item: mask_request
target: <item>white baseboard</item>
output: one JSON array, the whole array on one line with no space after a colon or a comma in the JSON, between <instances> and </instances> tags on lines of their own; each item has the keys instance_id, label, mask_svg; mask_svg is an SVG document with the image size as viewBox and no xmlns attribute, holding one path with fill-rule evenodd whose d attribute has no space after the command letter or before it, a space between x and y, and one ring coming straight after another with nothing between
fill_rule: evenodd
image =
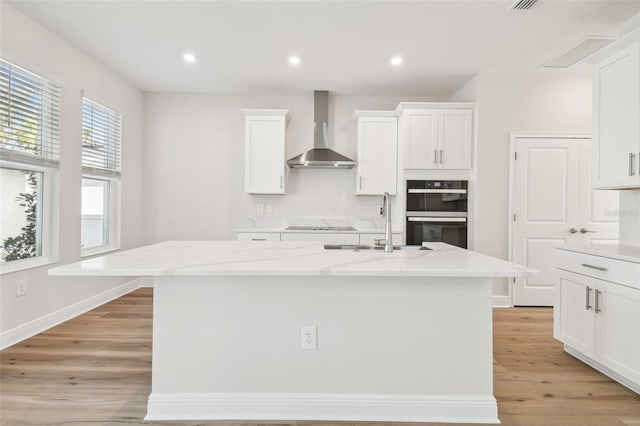
<instances>
[{"instance_id":1,"label":"white baseboard","mask_svg":"<svg viewBox=\"0 0 640 426\"><path fill-rule=\"evenodd\" d=\"M0 333L0 350L4 349L26 339L99 306L124 295L140 287L141 281L146 279L142 278L131 281L58 310L4 332Z\"/></svg>"},{"instance_id":2,"label":"white baseboard","mask_svg":"<svg viewBox=\"0 0 640 426\"><path fill-rule=\"evenodd\" d=\"M510 303L509 296L503 295L493 295L493 307L496 308L507 308L512 307L512 304Z\"/></svg>"},{"instance_id":3,"label":"white baseboard","mask_svg":"<svg viewBox=\"0 0 640 426\"><path fill-rule=\"evenodd\" d=\"M500 423L497 416L497 403L493 395L410 395L346 394L291 394L209 393L185 393L173 394L156 392L150 395L145 420L150 421L173 420L232 420L271 421L294 420L309 421L313 420L328 421L373 421L475 423Z\"/></svg>"},{"instance_id":4,"label":"white baseboard","mask_svg":"<svg viewBox=\"0 0 640 426\"><path fill-rule=\"evenodd\" d=\"M142 288L153 288L153 284L154 282L153 277L143 277L136 280L136 281L140 283L139 287Z\"/></svg>"}]
</instances>

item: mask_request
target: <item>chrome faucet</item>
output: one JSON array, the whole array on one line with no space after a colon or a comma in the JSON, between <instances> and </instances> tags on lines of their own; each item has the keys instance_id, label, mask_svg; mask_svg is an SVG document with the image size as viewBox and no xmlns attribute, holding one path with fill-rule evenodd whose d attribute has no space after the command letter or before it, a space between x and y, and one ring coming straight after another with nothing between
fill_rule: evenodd
<instances>
[{"instance_id":1,"label":"chrome faucet","mask_svg":"<svg viewBox=\"0 0 640 426\"><path fill-rule=\"evenodd\" d=\"M380 245L384 244L384 252L393 252L392 232L391 221L391 217L390 196L388 192L383 193L383 202L382 213L385 218L385 240L375 240L376 245Z\"/></svg>"}]
</instances>

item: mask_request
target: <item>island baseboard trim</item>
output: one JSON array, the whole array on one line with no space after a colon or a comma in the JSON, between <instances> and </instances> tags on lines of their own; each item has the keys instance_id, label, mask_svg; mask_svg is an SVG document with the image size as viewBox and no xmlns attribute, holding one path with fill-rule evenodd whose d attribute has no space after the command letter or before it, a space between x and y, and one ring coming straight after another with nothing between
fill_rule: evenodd
<instances>
[{"instance_id":1,"label":"island baseboard trim","mask_svg":"<svg viewBox=\"0 0 640 426\"><path fill-rule=\"evenodd\" d=\"M497 403L493 395L403 395L355 394L295 394L273 393L254 394L244 393L152 393L149 398L146 421L177 420L263 420L375 421L474 423L498 424Z\"/></svg>"}]
</instances>

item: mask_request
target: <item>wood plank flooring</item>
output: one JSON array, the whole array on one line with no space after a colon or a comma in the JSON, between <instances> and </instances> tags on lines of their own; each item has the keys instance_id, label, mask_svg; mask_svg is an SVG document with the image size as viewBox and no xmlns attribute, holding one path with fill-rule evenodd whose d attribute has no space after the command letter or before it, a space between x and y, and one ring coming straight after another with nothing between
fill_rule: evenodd
<instances>
[{"instance_id":1,"label":"wood plank flooring","mask_svg":"<svg viewBox=\"0 0 640 426\"><path fill-rule=\"evenodd\" d=\"M140 289L0 352L0 425L136 425L261 424L256 422L143 422L151 381L151 347L152 289ZM598 425L603 426L626 425L640 425L640 396L607 378L564 352L561 345L552 338L552 310L547 308L494 309L494 392L498 401L500 418L503 425ZM326 422L261 422L271 424L287 424L326 425Z\"/></svg>"}]
</instances>

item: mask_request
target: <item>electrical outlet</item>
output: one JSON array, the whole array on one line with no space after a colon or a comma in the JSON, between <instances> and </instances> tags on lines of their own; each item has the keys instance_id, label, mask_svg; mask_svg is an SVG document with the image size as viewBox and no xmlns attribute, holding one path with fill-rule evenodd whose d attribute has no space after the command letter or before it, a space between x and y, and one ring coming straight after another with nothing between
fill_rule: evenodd
<instances>
[{"instance_id":1,"label":"electrical outlet","mask_svg":"<svg viewBox=\"0 0 640 426\"><path fill-rule=\"evenodd\" d=\"M273 211L273 206L271 204L267 204L266 207L266 212L267 214L271 214Z\"/></svg>"},{"instance_id":2,"label":"electrical outlet","mask_svg":"<svg viewBox=\"0 0 640 426\"><path fill-rule=\"evenodd\" d=\"M380 217L384 216L384 207L382 206L378 206L378 214Z\"/></svg>"},{"instance_id":3,"label":"electrical outlet","mask_svg":"<svg viewBox=\"0 0 640 426\"><path fill-rule=\"evenodd\" d=\"M314 325L310 327L301 327L301 348L304 350L317 350L317 329Z\"/></svg>"},{"instance_id":4,"label":"electrical outlet","mask_svg":"<svg viewBox=\"0 0 640 426\"><path fill-rule=\"evenodd\" d=\"M27 280L25 279L21 279L16 282L16 296L19 297L25 295L27 292Z\"/></svg>"},{"instance_id":5,"label":"electrical outlet","mask_svg":"<svg viewBox=\"0 0 640 426\"><path fill-rule=\"evenodd\" d=\"M264 212L264 204L261 203L256 205L257 213L259 214L263 214Z\"/></svg>"}]
</instances>

